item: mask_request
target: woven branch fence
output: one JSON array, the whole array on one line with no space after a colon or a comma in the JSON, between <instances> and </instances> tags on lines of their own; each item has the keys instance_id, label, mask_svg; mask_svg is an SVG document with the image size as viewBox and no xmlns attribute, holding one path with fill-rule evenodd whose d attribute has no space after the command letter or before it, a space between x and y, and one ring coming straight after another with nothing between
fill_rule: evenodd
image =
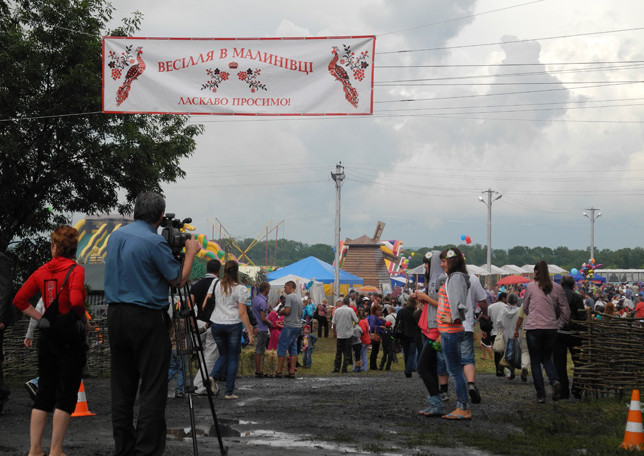
<instances>
[{"instance_id":1,"label":"woven branch fence","mask_svg":"<svg viewBox=\"0 0 644 456\"><path fill-rule=\"evenodd\" d=\"M644 321L630 318L619 318L603 315L602 319L578 322L584 328L580 334L582 342L579 365L574 368L575 382L587 396L596 397L611 395L620 396L627 394L633 389L644 390ZM30 378L37 375L37 348L38 330L35 331L33 349L27 349L23 343L29 320L24 318L15 325L9 327L5 332L4 346L5 360L5 377ZM91 373L98 376L110 376L110 355L108 339L107 320L94 318L92 322L92 329L88 337L89 350L88 355L88 362Z\"/></svg>"},{"instance_id":2,"label":"woven branch fence","mask_svg":"<svg viewBox=\"0 0 644 456\"><path fill-rule=\"evenodd\" d=\"M5 378L17 377L25 380L35 377L37 373L37 359L38 329L34 334L32 349L25 348L24 341L30 319L23 318L14 325L6 328L4 338L4 351L5 357L4 368ZM110 371L110 356L107 326L107 319L96 319L92 319L92 329L87 337L89 346L88 357L88 363L91 373L98 376L109 375Z\"/></svg>"},{"instance_id":3,"label":"woven branch fence","mask_svg":"<svg viewBox=\"0 0 644 456\"><path fill-rule=\"evenodd\" d=\"M638 319L613 317L602 314L602 319L579 322L584 328L581 332L582 342L579 365L574 368L575 379L580 389L588 395L595 397L610 395L621 396L625 394L629 395L632 389L644 390L644 322Z\"/></svg>"}]
</instances>

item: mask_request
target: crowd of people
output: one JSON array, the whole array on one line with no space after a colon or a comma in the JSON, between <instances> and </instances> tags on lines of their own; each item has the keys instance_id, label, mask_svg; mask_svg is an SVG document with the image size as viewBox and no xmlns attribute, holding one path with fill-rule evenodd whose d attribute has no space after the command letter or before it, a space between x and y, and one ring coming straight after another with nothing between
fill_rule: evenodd
<instances>
[{"instance_id":1,"label":"crowd of people","mask_svg":"<svg viewBox=\"0 0 644 456\"><path fill-rule=\"evenodd\" d=\"M477 386L474 351L474 325L480 324L482 355L494 360L496 375L512 382L518 369L523 382L532 374L536 403L546 403L545 372L552 389L552 400L582 397L575 379L568 379L567 359L570 352L573 364L579 364L580 320L632 317L644 320L644 294L626 285L584 285L579 291L572 276L564 276L559 284L553 281L544 260L534 266L534 281L511 290L486 291L477 276L468 273L463 253L453 246L442 251L429 251L424 258L424 289L390 294L350 292L331 305L325 299L315 304L307 292L301 298L293 281L284 284L284 294L274 303L267 302L271 284L262 281L251 301L248 287L241 282L237 262L208 262L205 277L191 286L189 303L196 315L208 375L195 376L193 394L217 394L222 384L225 400L239 399L234 390L242 345L254 345L255 377L295 378L297 369L313 367L315 346L320 338L336 338L336 352L332 373L364 372L370 370L389 370L402 352L405 378L417 371L427 393L427 404L417 414L449 420L472 420L471 404L481 403L481 394ZM199 244L188 238L182 263L170 249L166 239L156 233L163 219L166 203L159 194L145 193L136 198L133 223L113 232L107 246L105 285L111 358L112 421L116 455L162 454L165 448L165 410L169 380L178 375L175 397L183 398L185 361L179 348L188 334L171 330L168 287L182 288L187 282ZM51 261L39 268L25 283L12 300L15 307L34 320L24 344L30 347L35 323L39 323L38 378L27 383L34 396L30 430L30 455L44 454L41 442L48 415L53 413L50 455L60 455L86 362L88 315L85 309L84 269L73 260L78 244L78 231L63 225L51 234ZM277 350L277 371L264 372L266 350ZM455 387L455 409L446 413L449 378ZM0 381L0 406L9 393ZM9 319L6 305L0 308L3 323ZM42 296L39 307L31 305L37 292ZM134 420L135 402L139 404L136 424ZM4 277L6 258L0 254Z\"/></svg>"}]
</instances>

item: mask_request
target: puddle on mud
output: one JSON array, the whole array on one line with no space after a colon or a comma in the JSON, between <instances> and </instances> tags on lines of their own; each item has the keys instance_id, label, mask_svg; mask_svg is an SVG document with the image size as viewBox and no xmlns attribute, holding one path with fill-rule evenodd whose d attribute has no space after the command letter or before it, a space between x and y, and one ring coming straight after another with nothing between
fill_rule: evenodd
<instances>
[{"instance_id":1,"label":"puddle on mud","mask_svg":"<svg viewBox=\"0 0 644 456\"><path fill-rule=\"evenodd\" d=\"M252 421L228 419L219 419L219 427L222 438L236 438L242 445L257 446L264 446L287 449L315 449L354 455L370 454L348 445L312 440L308 434L297 435L265 429L240 430L236 427L242 428L259 424ZM168 440L178 441L187 440L192 438L191 427L185 428L169 428L167 432ZM197 426L195 431L198 437L216 437L215 425L209 427ZM380 456L400 456L404 453L396 453L382 452Z\"/></svg>"},{"instance_id":2,"label":"puddle on mud","mask_svg":"<svg viewBox=\"0 0 644 456\"><path fill-rule=\"evenodd\" d=\"M243 425L258 424L253 422L228 419L219 419L218 423L220 432L223 438L236 437L241 437L241 432L233 428L233 425ZM184 428L167 428L167 436L168 440L179 441L192 438L192 432L190 427ZM216 437L216 430L214 424L206 426L200 424L195 427L195 434L199 437Z\"/></svg>"},{"instance_id":3,"label":"puddle on mud","mask_svg":"<svg viewBox=\"0 0 644 456\"><path fill-rule=\"evenodd\" d=\"M222 438L233 438L243 445L254 446L265 446L274 448L293 449L314 449L347 454L369 454L359 449L343 444L312 440L310 434L301 434L297 435L265 429L243 429L252 426L257 426L258 422L243 420L219 419L219 427ZM176 428L168 429L167 436L169 440L178 441L192 439L191 427L187 428ZM215 425L208 427L198 426L195 433L200 437L216 437ZM382 452L380 456L400 456L404 453Z\"/></svg>"},{"instance_id":4,"label":"puddle on mud","mask_svg":"<svg viewBox=\"0 0 644 456\"><path fill-rule=\"evenodd\" d=\"M363 450L344 443L334 443L310 439L310 434L302 434L298 435L266 429L246 429L249 427L258 425L258 422L232 419L219 419L219 427L222 438L232 439L242 445L257 447L268 447L277 449L292 450L304 449L311 450L321 450L336 454L368 455L373 453L367 450ZM446 456L459 456L463 454L468 454L474 456L492 456L484 451L469 447L457 448L451 448L431 447L431 454ZM167 436L168 440L181 441L189 441L192 437L190 427L168 429ZM394 451L377 452L379 456L402 456L427 451L429 448L390 448ZM210 437L217 438L214 424L210 426L198 426L196 432L198 437ZM396 431L388 431L392 434L396 434Z\"/></svg>"}]
</instances>

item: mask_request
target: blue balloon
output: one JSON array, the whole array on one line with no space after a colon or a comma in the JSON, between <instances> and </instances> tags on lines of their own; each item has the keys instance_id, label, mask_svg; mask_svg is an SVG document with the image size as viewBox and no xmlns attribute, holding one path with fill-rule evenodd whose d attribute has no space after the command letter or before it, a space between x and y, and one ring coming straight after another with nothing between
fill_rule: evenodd
<instances>
[{"instance_id":1,"label":"blue balloon","mask_svg":"<svg viewBox=\"0 0 644 456\"><path fill-rule=\"evenodd\" d=\"M574 269L570 269L572 270L570 271L572 275L576 275L578 274L578 270L576 268L572 268Z\"/></svg>"},{"instance_id":2,"label":"blue balloon","mask_svg":"<svg viewBox=\"0 0 644 456\"><path fill-rule=\"evenodd\" d=\"M461 240L464 241L466 240L466 235L461 235Z\"/></svg>"}]
</instances>

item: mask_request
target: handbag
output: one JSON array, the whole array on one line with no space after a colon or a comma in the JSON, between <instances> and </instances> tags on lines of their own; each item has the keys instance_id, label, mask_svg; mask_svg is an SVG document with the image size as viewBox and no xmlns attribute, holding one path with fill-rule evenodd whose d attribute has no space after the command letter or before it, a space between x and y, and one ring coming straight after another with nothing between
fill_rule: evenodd
<instances>
[{"instance_id":1,"label":"handbag","mask_svg":"<svg viewBox=\"0 0 644 456\"><path fill-rule=\"evenodd\" d=\"M504 359L506 360L509 365L508 367L512 368L521 369L521 349L520 344L518 339L514 338L508 341Z\"/></svg>"},{"instance_id":2,"label":"handbag","mask_svg":"<svg viewBox=\"0 0 644 456\"><path fill-rule=\"evenodd\" d=\"M217 279L213 288L213 292L211 296L207 299L203 305L198 307L197 312L197 319L206 323L210 322L210 319L216 305L215 292L216 287L220 279Z\"/></svg>"},{"instance_id":3,"label":"handbag","mask_svg":"<svg viewBox=\"0 0 644 456\"><path fill-rule=\"evenodd\" d=\"M496 335L494 343L492 348L495 353L504 353L505 351L505 342L504 337L502 332L500 332Z\"/></svg>"},{"instance_id":4,"label":"handbag","mask_svg":"<svg viewBox=\"0 0 644 456\"><path fill-rule=\"evenodd\" d=\"M370 336L371 342L379 342L381 341L381 337L379 334L375 333L371 333Z\"/></svg>"},{"instance_id":5,"label":"handbag","mask_svg":"<svg viewBox=\"0 0 644 456\"><path fill-rule=\"evenodd\" d=\"M85 332L83 323L79 317L71 309L65 314L61 314L58 309L59 303L59 296L64 288L71 273L76 266L74 263L69 269L61 286L54 299L46 309L38 324L39 330L53 341L65 345L75 345L82 344L85 340Z\"/></svg>"}]
</instances>

